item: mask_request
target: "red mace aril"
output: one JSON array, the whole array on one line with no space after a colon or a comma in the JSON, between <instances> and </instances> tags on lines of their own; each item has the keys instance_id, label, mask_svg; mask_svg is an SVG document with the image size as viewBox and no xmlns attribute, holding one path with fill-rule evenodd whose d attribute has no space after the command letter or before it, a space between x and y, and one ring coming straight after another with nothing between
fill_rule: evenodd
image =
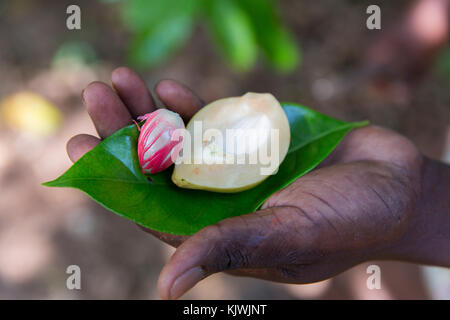
<instances>
[{"instance_id":1,"label":"red mace aril","mask_svg":"<svg viewBox=\"0 0 450 320\"><path fill-rule=\"evenodd\" d=\"M185 127L182 119L177 113L164 109L159 109L151 113L138 117L138 121L146 121L140 129L140 133L138 141L138 157L143 173L153 174L162 171L170 166L176 158L181 149L182 143L181 137L175 140L173 136L176 129L184 129Z\"/></svg>"}]
</instances>

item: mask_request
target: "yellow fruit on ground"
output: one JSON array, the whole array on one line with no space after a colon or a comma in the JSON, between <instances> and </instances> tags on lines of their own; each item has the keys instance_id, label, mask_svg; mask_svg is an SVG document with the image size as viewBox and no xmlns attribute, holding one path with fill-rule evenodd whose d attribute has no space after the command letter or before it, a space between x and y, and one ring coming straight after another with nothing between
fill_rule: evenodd
<instances>
[{"instance_id":1,"label":"yellow fruit on ground","mask_svg":"<svg viewBox=\"0 0 450 320\"><path fill-rule=\"evenodd\" d=\"M41 96L32 92L26 91L22 91L4 98L0 103L0 112L1 118L4 123L20 132L44 136L55 132L60 126L62 116L59 110L50 102Z\"/></svg>"}]
</instances>

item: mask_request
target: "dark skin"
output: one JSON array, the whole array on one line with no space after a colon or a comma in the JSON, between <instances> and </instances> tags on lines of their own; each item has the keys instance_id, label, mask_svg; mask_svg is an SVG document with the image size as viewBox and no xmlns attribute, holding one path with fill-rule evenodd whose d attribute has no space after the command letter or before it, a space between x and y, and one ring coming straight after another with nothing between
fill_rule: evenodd
<instances>
[{"instance_id":1,"label":"dark skin","mask_svg":"<svg viewBox=\"0 0 450 320\"><path fill-rule=\"evenodd\" d=\"M408 139L392 131L373 126L353 130L319 167L270 197L259 211L228 219L207 227L190 236L177 236L146 230L177 249L160 274L158 286L162 299L176 299L204 278L214 273L223 271L239 276L247 276L285 283L310 283L332 277L361 262L377 259L399 260L450 267L450 221L449 217L450 171L448 166L424 157ZM83 101L101 138L83 134L75 136L68 142L67 149L70 160L75 161L109 135L128 124L138 116L155 110L155 103L143 80L132 70L122 67L112 73L112 87L99 82L91 83L83 92ZM167 108L177 112L187 121L205 104L191 90L173 80L162 80L155 86L155 93Z\"/></svg>"}]
</instances>

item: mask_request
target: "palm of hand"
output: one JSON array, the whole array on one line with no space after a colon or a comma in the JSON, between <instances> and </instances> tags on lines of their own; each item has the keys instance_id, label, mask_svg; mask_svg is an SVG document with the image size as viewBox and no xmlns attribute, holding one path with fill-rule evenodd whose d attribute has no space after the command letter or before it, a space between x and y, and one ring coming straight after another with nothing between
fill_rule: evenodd
<instances>
[{"instance_id":1,"label":"palm of hand","mask_svg":"<svg viewBox=\"0 0 450 320\"><path fill-rule=\"evenodd\" d=\"M291 185L271 196L258 212L236 218L228 219L201 231L193 236L210 245L202 245L209 253L200 264L206 274L224 270L239 269L231 272L237 275L245 275L289 283L307 283L325 279L367 259L382 258L401 240L409 224L414 218L414 209L420 187L418 183L420 156L416 149L408 140L397 134L380 128L368 127L353 131L319 168L300 178ZM198 245L191 248L182 248L191 253L190 258L180 255L183 259L195 260L192 254L198 250ZM200 256L205 257L204 251Z\"/></svg>"}]
</instances>

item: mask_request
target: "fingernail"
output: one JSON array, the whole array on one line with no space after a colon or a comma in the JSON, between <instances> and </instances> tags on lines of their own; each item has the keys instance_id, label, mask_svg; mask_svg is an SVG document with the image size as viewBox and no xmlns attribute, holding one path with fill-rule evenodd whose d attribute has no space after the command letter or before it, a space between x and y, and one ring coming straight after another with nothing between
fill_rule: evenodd
<instances>
[{"instance_id":1,"label":"fingernail","mask_svg":"<svg viewBox=\"0 0 450 320\"><path fill-rule=\"evenodd\" d=\"M85 100L84 95L85 89L83 89L81 93L81 97L83 104L85 104Z\"/></svg>"},{"instance_id":2,"label":"fingernail","mask_svg":"<svg viewBox=\"0 0 450 320\"><path fill-rule=\"evenodd\" d=\"M194 286L198 282L204 278L204 272L201 267L196 266L190 269L185 272L176 279L170 289L169 294L169 299L177 299Z\"/></svg>"}]
</instances>

